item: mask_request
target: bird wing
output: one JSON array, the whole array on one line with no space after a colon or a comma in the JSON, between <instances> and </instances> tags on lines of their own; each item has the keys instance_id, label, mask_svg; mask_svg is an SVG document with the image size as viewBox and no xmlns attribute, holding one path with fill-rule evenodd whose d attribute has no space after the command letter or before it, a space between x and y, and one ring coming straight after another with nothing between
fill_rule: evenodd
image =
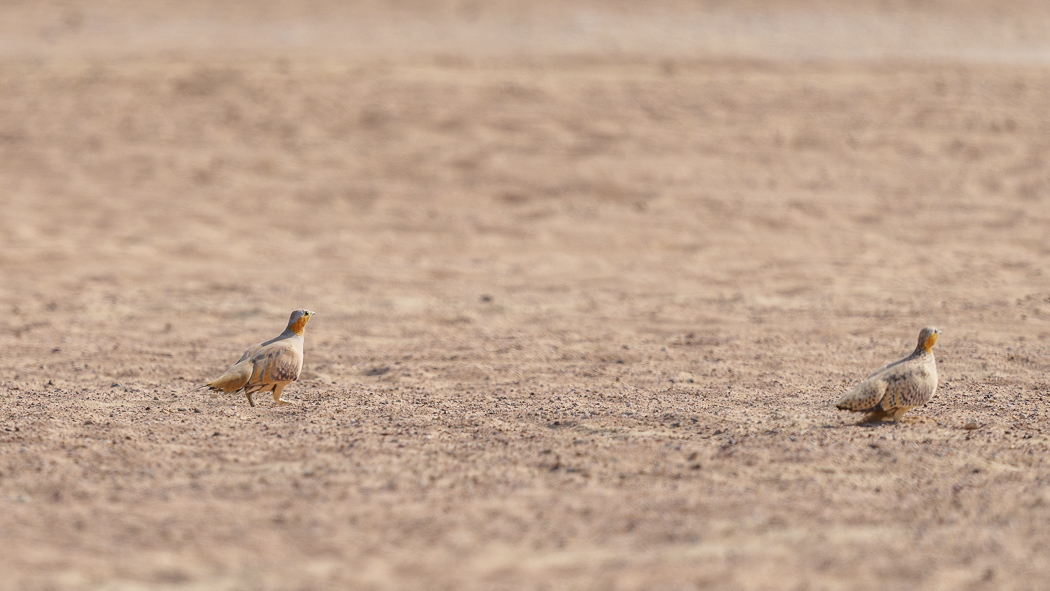
<instances>
[{"instance_id":1,"label":"bird wing","mask_svg":"<svg viewBox=\"0 0 1050 591\"><path fill-rule=\"evenodd\" d=\"M877 374L863 381L856 387L841 398L836 405L839 409L854 411L868 411L876 408L882 402L887 390L887 381Z\"/></svg>"},{"instance_id":2,"label":"bird wing","mask_svg":"<svg viewBox=\"0 0 1050 591\"><path fill-rule=\"evenodd\" d=\"M928 401L936 386L936 377L931 382L931 373L929 367L925 364L910 364L887 376L887 387L882 407L887 408L896 408L908 406L912 407L921 405Z\"/></svg>"},{"instance_id":3,"label":"bird wing","mask_svg":"<svg viewBox=\"0 0 1050 591\"><path fill-rule=\"evenodd\" d=\"M873 371L866 379L870 379L883 374L883 375L887 374L896 368L912 360L914 356L909 356L887 364Z\"/></svg>"},{"instance_id":4,"label":"bird wing","mask_svg":"<svg viewBox=\"0 0 1050 591\"><path fill-rule=\"evenodd\" d=\"M294 335L293 335L287 331L271 339L255 345L249 348L243 353L238 362L244 361L254 357L258 352L264 349L268 349L271 345L286 343L294 340ZM299 347L301 356L301 344L300 342Z\"/></svg>"},{"instance_id":5,"label":"bird wing","mask_svg":"<svg viewBox=\"0 0 1050 591\"><path fill-rule=\"evenodd\" d=\"M301 338L291 338L284 334L275 338L256 345L246 350L237 362L221 376L206 384L209 389L233 392L243 389L257 390L263 386L281 382L289 382L297 379L302 367L303 358Z\"/></svg>"},{"instance_id":6,"label":"bird wing","mask_svg":"<svg viewBox=\"0 0 1050 591\"><path fill-rule=\"evenodd\" d=\"M252 364L251 376L247 383L248 386L295 381L301 372L303 361L302 342L296 339L286 339L279 341L273 342L258 349L246 360Z\"/></svg>"},{"instance_id":7,"label":"bird wing","mask_svg":"<svg viewBox=\"0 0 1050 591\"><path fill-rule=\"evenodd\" d=\"M270 341L268 341L253 346L246 350L242 355L236 363L239 363L248 359L266 345Z\"/></svg>"}]
</instances>

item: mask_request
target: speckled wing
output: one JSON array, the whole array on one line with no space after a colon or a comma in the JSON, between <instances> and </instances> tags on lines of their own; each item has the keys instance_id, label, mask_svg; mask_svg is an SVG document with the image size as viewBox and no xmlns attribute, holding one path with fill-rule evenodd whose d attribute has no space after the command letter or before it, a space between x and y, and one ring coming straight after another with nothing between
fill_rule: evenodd
<instances>
[{"instance_id":1,"label":"speckled wing","mask_svg":"<svg viewBox=\"0 0 1050 591\"><path fill-rule=\"evenodd\" d=\"M841 398L836 405L838 409L861 412L873 410L880 406L888 390L888 382L877 372L862 382L856 387Z\"/></svg>"},{"instance_id":2,"label":"speckled wing","mask_svg":"<svg viewBox=\"0 0 1050 591\"><path fill-rule=\"evenodd\" d=\"M298 338L279 338L252 347L246 351L236 363L220 377L208 383L207 388L229 392L235 392L243 389L248 392L255 392L278 383L286 383L296 380L300 374L303 363L302 340Z\"/></svg>"},{"instance_id":3,"label":"speckled wing","mask_svg":"<svg viewBox=\"0 0 1050 591\"><path fill-rule=\"evenodd\" d=\"M921 406L930 400L937 386L936 366L933 354L923 357L911 357L888 365L881 368L840 399L836 406L844 410L867 412L889 411L897 409Z\"/></svg>"},{"instance_id":4,"label":"speckled wing","mask_svg":"<svg viewBox=\"0 0 1050 591\"><path fill-rule=\"evenodd\" d=\"M922 406L931 399L937 384L936 368L931 354L927 363L915 363L902 367L891 375L887 376L887 386L886 393L881 404L882 408L887 409Z\"/></svg>"},{"instance_id":5,"label":"speckled wing","mask_svg":"<svg viewBox=\"0 0 1050 591\"><path fill-rule=\"evenodd\" d=\"M297 379L302 369L303 359L301 340L295 339L289 339L271 343L256 350L246 361L252 364L253 369L245 388L254 391L268 385L291 382Z\"/></svg>"}]
</instances>

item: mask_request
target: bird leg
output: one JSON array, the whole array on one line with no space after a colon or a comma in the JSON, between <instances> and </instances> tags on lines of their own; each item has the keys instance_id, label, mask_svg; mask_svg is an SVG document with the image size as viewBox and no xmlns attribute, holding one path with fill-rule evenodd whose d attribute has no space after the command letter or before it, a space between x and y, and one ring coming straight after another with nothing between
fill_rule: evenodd
<instances>
[{"instance_id":1,"label":"bird leg","mask_svg":"<svg viewBox=\"0 0 1050 591\"><path fill-rule=\"evenodd\" d=\"M904 414L909 411L913 407L902 407L895 410L891 415L891 419L895 421L899 421Z\"/></svg>"},{"instance_id":2,"label":"bird leg","mask_svg":"<svg viewBox=\"0 0 1050 591\"><path fill-rule=\"evenodd\" d=\"M882 410L875 410L877 411L872 411L865 415L860 422L863 423L871 423L878 422L891 415L891 414L886 411Z\"/></svg>"},{"instance_id":3,"label":"bird leg","mask_svg":"<svg viewBox=\"0 0 1050 591\"><path fill-rule=\"evenodd\" d=\"M255 406L253 401L252 398L252 392L245 392L246 396L251 407Z\"/></svg>"},{"instance_id":4,"label":"bird leg","mask_svg":"<svg viewBox=\"0 0 1050 591\"><path fill-rule=\"evenodd\" d=\"M864 417L861 423L873 423L888 419L894 422L899 422L903 415L914 407L900 407L894 409L871 411Z\"/></svg>"},{"instance_id":5,"label":"bird leg","mask_svg":"<svg viewBox=\"0 0 1050 591\"><path fill-rule=\"evenodd\" d=\"M282 392L285 384L277 384L273 391L274 401L282 405L288 405L293 403L281 398Z\"/></svg>"}]
</instances>

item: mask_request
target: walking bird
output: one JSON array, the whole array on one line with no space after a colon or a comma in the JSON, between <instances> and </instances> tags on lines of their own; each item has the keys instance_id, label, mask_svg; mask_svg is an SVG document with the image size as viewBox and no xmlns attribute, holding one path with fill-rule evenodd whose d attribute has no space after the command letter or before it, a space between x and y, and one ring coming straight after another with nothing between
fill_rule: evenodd
<instances>
[{"instance_id":1,"label":"walking bird","mask_svg":"<svg viewBox=\"0 0 1050 591\"><path fill-rule=\"evenodd\" d=\"M234 365L218 378L209 382L204 386L210 390L230 393L243 392L246 396L250 405L255 406L252 397L254 393L272 391L275 402L282 404L292 404L281 397L284 387L299 377L303 364L304 328L315 312L303 309L292 312L286 329L279 336L249 348Z\"/></svg>"}]
</instances>

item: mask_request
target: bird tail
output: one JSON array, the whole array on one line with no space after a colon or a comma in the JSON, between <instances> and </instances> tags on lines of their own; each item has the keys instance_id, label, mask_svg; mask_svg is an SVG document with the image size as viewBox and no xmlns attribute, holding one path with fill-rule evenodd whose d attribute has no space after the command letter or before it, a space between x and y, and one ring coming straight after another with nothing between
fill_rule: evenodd
<instances>
[{"instance_id":1,"label":"bird tail","mask_svg":"<svg viewBox=\"0 0 1050 591\"><path fill-rule=\"evenodd\" d=\"M214 380L206 383L201 389L208 388L214 391L235 392L244 388L252 375L253 365L249 363L242 362L237 364L222 375Z\"/></svg>"}]
</instances>

